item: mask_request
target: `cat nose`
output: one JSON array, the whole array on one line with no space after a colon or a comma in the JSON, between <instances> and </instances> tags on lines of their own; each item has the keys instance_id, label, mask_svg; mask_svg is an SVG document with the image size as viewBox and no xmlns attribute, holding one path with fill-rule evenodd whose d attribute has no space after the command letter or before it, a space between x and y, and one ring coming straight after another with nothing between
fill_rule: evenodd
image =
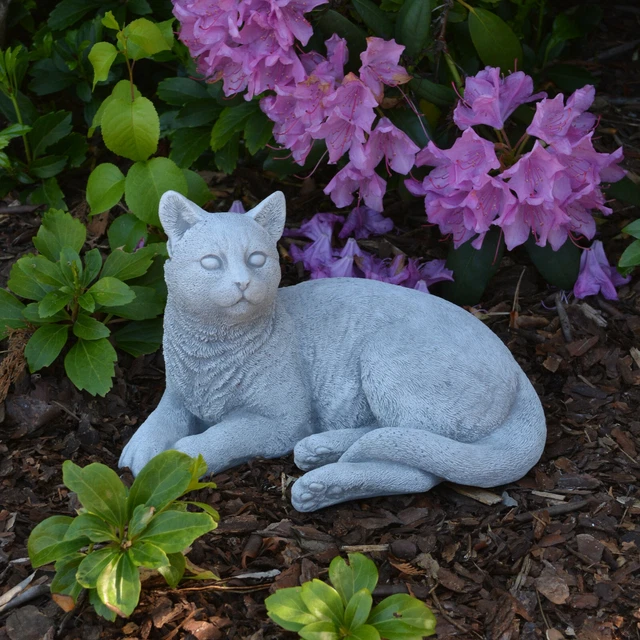
<instances>
[{"instance_id":1,"label":"cat nose","mask_svg":"<svg viewBox=\"0 0 640 640\"><path fill-rule=\"evenodd\" d=\"M246 281L236 282L236 284L240 290L244 292L247 288L249 284L249 282L247 279Z\"/></svg>"}]
</instances>

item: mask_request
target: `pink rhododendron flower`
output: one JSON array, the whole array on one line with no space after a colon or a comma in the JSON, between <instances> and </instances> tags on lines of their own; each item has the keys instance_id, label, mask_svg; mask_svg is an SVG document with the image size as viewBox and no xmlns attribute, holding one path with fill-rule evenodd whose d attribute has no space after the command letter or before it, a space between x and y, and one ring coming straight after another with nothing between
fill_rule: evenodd
<instances>
[{"instance_id":1,"label":"pink rhododendron flower","mask_svg":"<svg viewBox=\"0 0 640 640\"><path fill-rule=\"evenodd\" d=\"M353 208L349 214L343 227L338 235L339 238L344 239L351 235L357 239L362 239L367 238L371 235L381 235L389 232L393 229L394 225L392 220L381 215L381 213L375 210L365 206Z\"/></svg>"},{"instance_id":2,"label":"pink rhododendron flower","mask_svg":"<svg viewBox=\"0 0 640 640\"><path fill-rule=\"evenodd\" d=\"M409 258L406 268L407 278L402 285L407 287L425 291L428 291L428 286L443 281L454 281L453 272L446 268L446 260L433 260L421 263L417 259Z\"/></svg>"},{"instance_id":3,"label":"pink rhododendron flower","mask_svg":"<svg viewBox=\"0 0 640 640\"><path fill-rule=\"evenodd\" d=\"M610 265L604 251L601 241L594 241L591 247L583 251L580 263L580 272L574 287L574 295L578 298L595 295L599 292L607 299L614 300L618 298L616 288L629 282L631 277L622 277L615 268Z\"/></svg>"},{"instance_id":4,"label":"pink rhododendron flower","mask_svg":"<svg viewBox=\"0 0 640 640\"><path fill-rule=\"evenodd\" d=\"M246 213L246 210L241 200L234 200L229 210L229 212L238 213Z\"/></svg>"},{"instance_id":5,"label":"pink rhododendron flower","mask_svg":"<svg viewBox=\"0 0 640 640\"><path fill-rule=\"evenodd\" d=\"M354 258L357 256L363 256L363 252L358 245L355 239L349 238L339 255L340 257L333 262L329 268L329 277L355 277L356 273L354 269Z\"/></svg>"},{"instance_id":6,"label":"pink rhododendron flower","mask_svg":"<svg viewBox=\"0 0 640 640\"><path fill-rule=\"evenodd\" d=\"M366 50L360 54L362 65L359 70L359 75L362 80L372 92L378 102L381 103L384 93L384 85L395 87L409 81L411 77L402 66L397 63L405 47L396 43L393 39L389 41L375 37L368 37Z\"/></svg>"},{"instance_id":7,"label":"pink rhododendron flower","mask_svg":"<svg viewBox=\"0 0 640 640\"><path fill-rule=\"evenodd\" d=\"M367 206L377 211L383 211L382 199L386 190L386 182L375 173L365 174L349 163L338 172L324 189L324 193L330 196L333 202L339 207L346 207L354 201L354 193L358 188L362 198Z\"/></svg>"},{"instance_id":8,"label":"pink rhododendron flower","mask_svg":"<svg viewBox=\"0 0 640 640\"><path fill-rule=\"evenodd\" d=\"M522 72L513 73L505 77L501 77L499 68L487 67L475 75L466 79L465 83L464 96L459 102L454 112L453 119L457 126L463 130L476 125L483 124L488 125L496 129L502 129L506 120L518 106L545 96L545 92L533 95L533 79Z\"/></svg>"}]
</instances>

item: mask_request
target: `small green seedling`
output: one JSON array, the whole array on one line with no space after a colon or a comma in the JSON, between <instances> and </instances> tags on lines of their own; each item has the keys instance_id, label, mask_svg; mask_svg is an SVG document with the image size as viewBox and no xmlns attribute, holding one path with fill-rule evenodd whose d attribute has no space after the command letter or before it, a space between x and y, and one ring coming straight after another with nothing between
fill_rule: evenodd
<instances>
[{"instance_id":1,"label":"small green seedling","mask_svg":"<svg viewBox=\"0 0 640 640\"><path fill-rule=\"evenodd\" d=\"M378 572L374 562L359 553L349 554L349 564L339 556L330 563L329 577L333 587L317 579L307 582L300 587L280 589L265 600L268 616L275 622L287 630L296 632L305 640L418 640L434 634L436 622L433 613L423 602L406 594L397 594L386 598L372 609L372 595L378 580Z\"/></svg>"},{"instance_id":2,"label":"small green seedling","mask_svg":"<svg viewBox=\"0 0 640 640\"><path fill-rule=\"evenodd\" d=\"M201 456L196 459L178 451L170 450L157 455L145 466L128 490L114 471L99 462L81 468L69 460L63 463L63 483L75 492L82 506L77 517L55 516L48 518L36 526L28 539L28 552L33 568L55 562L56 574L50 587L57 602L67 609L72 609L83 588L89 591L89 600L98 614L112 621L119 615L127 618L138 604L141 587L140 567L158 571L173 589L184 575L187 562L183 552L198 537L216 528L219 514L207 504L176 500L188 492L206 487L216 487L213 483L198 481L207 472L206 464ZM187 512L188 504L200 508L202 512ZM216 578L211 572L205 572L197 578Z\"/></svg>"}]
</instances>

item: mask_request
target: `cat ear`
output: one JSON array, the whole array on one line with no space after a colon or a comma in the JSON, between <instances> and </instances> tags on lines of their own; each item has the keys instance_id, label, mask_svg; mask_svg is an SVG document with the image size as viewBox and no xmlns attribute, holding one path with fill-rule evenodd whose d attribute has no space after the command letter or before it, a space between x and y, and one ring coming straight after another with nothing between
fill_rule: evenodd
<instances>
[{"instance_id":1,"label":"cat ear","mask_svg":"<svg viewBox=\"0 0 640 640\"><path fill-rule=\"evenodd\" d=\"M268 197L255 207L245 214L251 217L263 227L271 236L276 241L280 239L283 233L286 215L286 204L284 194L278 191Z\"/></svg>"},{"instance_id":2,"label":"cat ear","mask_svg":"<svg viewBox=\"0 0 640 640\"><path fill-rule=\"evenodd\" d=\"M167 191L162 195L159 205L159 215L162 226L169 238L168 248L171 243L179 240L189 228L204 219L204 212L195 204L177 192L173 191Z\"/></svg>"}]
</instances>

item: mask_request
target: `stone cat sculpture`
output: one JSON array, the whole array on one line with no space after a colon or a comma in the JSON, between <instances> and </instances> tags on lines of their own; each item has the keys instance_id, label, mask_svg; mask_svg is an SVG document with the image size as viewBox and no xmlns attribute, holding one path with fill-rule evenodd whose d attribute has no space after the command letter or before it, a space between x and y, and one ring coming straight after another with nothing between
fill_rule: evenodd
<instances>
[{"instance_id":1,"label":"stone cat sculpture","mask_svg":"<svg viewBox=\"0 0 640 640\"><path fill-rule=\"evenodd\" d=\"M284 194L276 192L248 213L207 213L176 192L167 192L160 201L160 219L169 239L165 272L168 294L164 323L164 355L166 363L166 390L160 402L126 446L118 463L137 473L156 454L172 447L193 456L201 453L214 473L259 457L276 458L294 451L295 463L306 472L292 487L292 505L304 513L352 499L426 491L443 480L486 488L518 480L540 459L547 430L541 403L527 377L500 340L470 313L433 295L376 281L347 278L313 280L279 290L280 268L276 242L282 235L285 219Z\"/></svg>"}]
</instances>

